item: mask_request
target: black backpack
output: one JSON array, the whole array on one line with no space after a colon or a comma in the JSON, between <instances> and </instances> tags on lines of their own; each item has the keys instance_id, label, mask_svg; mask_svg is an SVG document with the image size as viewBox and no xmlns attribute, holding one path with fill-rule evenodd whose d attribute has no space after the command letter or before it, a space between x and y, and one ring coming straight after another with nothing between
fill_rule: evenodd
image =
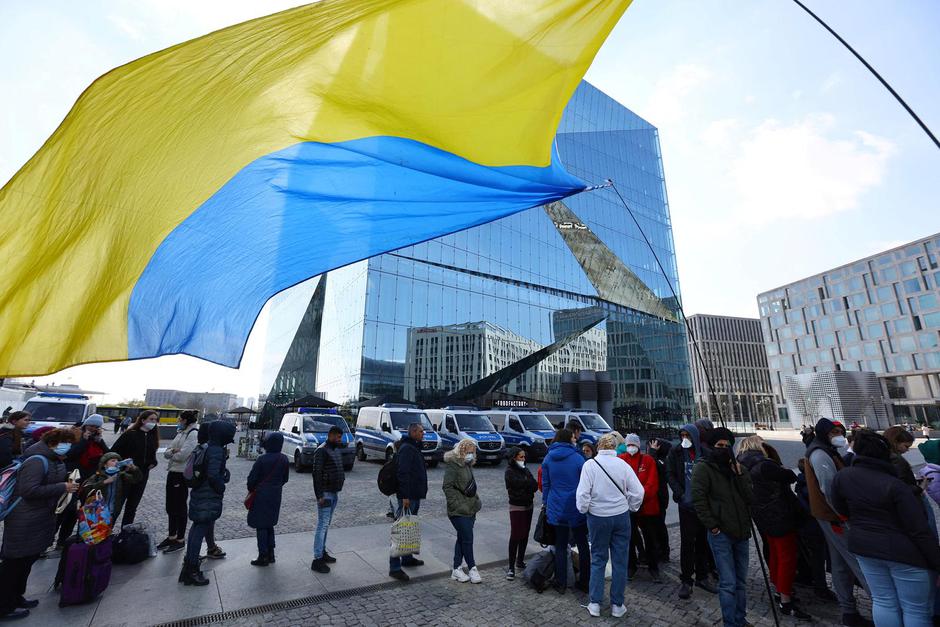
<instances>
[{"instance_id":1,"label":"black backpack","mask_svg":"<svg viewBox=\"0 0 940 627\"><path fill-rule=\"evenodd\" d=\"M399 485L398 482L398 457L397 454L383 465L378 474L377 479L378 490L384 495L389 496L397 494Z\"/></svg>"},{"instance_id":2,"label":"black backpack","mask_svg":"<svg viewBox=\"0 0 940 627\"><path fill-rule=\"evenodd\" d=\"M123 529L114 539L112 547L112 562L118 564L134 564L139 563L149 558L150 542L148 535L135 530Z\"/></svg>"}]
</instances>

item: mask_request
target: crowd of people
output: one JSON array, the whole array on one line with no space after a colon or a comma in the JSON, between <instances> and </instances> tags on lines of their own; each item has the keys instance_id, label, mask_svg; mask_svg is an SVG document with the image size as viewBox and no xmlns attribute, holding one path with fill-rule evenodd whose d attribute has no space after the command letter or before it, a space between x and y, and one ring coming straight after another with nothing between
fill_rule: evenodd
<instances>
[{"instance_id":1,"label":"crowd of people","mask_svg":"<svg viewBox=\"0 0 940 627\"><path fill-rule=\"evenodd\" d=\"M940 569L940 547L931 499L940 503L940 441L928 439L919 446L927 464L915 474L904 455L915 442L910 430L895 426L880 434L861 427L848 433L842 424L822 418L805 436L806 450L796 472L784 466L776 450L756 434L737 442L733 432L704 420L681 426L677 442L650 438L644 452L638 434L606 433L593 444L582 442L578 430L558 429L536 476L530 471L524 448L510 448L504 477L509 518L507 581L527 574L526 552L536 511L535 496L541 491L543 527L551 530L552 588L561 595L571 586L587 594L587 614L599 617L606 595L614 618L626 614L626 586L644 564L652 582L662 583L661 563L671 561L666 516L671 497L679 512L679 601L690 599L695 589L717 595L725 627L746 627L751 543L766 558L777 613L800 620L811 620L804 598L798 604L793 585L798 579L813 586L816 603L838 604L844 626L921 627L940 623L936 591ZM157 413L144 410L109 448L102 439L103 419L95 414L74 428L40 428L27 435L31 415L13 411L0 427L0 466L19 462L14 496L22 500L4 519L0 571L0 620L23 618L38 602L24 597L30 570L37 559L65 549L76 530L77 511L86 500L100 493L109 506L111 525L131 526L158 455ZM200 587L210 583L200 568L201 560L226 557L213 538L230 474L226 466L236 427L225 421L199 422L195 410L180 414L177 434L165 448L167 536L156 547L167 553L185 550L179 582ZM451 579L476 584L483 582L474 557L474 525L482 504L474 474L477 444L466 438L445 454L442 489L455 537ZM282 433L268 433L247 479L247 524L256 531L258 555L250 564L259 568L275 563L275 532L289 469ZM317 507L311 570L325 574L338 559L327 552L327 535L344 483L341 429L333 427L315 453L312 474ZM396 454L388 464L394 483L393 519L418 512L428 493L428 476L421 448L424 427L416 422L396 444ZM407 582L407 568L424 564L415 554L389 557L389 577ZM859 587L871 595L873 622L859 614L854 588ZM604 590L609 565L610 587Z\"/></svg>"}]
</instances>

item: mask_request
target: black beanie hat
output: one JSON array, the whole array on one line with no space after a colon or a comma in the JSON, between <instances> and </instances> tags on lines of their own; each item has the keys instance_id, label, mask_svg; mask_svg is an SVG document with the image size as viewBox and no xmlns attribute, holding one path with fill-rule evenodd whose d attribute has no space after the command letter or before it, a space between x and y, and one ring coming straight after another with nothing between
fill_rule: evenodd
<instances>
[{"instance_id":1,"label":"black beanie hat","mask_svg":"<svg viewBox=\"0 0 940 627\"><path fill-rule=\"evenodd\" d=\"M712 446L720 440L726 440L733 446L735 439L734 434L728 429L724 427L716 427L709 432L708 443Z\"/></svg>"}]
</instances>

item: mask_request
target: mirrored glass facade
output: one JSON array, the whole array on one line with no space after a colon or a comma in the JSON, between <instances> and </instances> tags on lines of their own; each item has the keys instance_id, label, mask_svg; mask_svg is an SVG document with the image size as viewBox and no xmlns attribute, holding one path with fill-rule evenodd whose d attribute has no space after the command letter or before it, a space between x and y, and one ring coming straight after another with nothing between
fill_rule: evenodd
<instances>
[{"instance_id":1,"label":"mirrored glass facade","mask_svg":"<svg viewBox=\"0 0 940 627\"><path fill-rule=\"evenodd\" d=\"M787 419L784 396L787 376L830 371L871 372L878 376L892 419L896 422L929 422L936 427L940 422L940 233L761 294L758 298L762 328L773 387L781 419ZM862 413L875 420L874 405L880 399L870 398L868 408Z\"/></svg>"},{"instance_id":2,"label":"mirrored glass facade","mask_svg":"<svg viewBox=\"0 0 940 627\"><path fill-rule=\"evenodd\" d=\"M455 399L487 405L504 398L547 405L561 405L561 373L583 369L608 370L613 381L615 414L630 418L676 420L691 412L692 398L685 330L676 304L679 287L657 130L588 83L582 83L567 107L557 134L557 148L564 167L592 185L613 179L641 225L667 273L664 277L646 241L612 189L586 192L547 207L537 207L491 223L382 255L326 275L314 387L335 402L363 402L379 397L410 400L429 405Z\"/></svg>"}]
</instances>

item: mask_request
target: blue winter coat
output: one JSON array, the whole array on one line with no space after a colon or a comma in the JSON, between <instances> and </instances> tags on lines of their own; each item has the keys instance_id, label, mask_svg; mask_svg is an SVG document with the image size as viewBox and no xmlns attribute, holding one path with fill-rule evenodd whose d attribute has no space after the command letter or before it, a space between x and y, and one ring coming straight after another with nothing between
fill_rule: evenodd
<instances>
[{"instance_id":1,"label":"blue winter coat","mask_svg":"<svg viewBox=\"0 0 940 627\"><path fill-rule=\"evenodd\" d=\"M548 522L554 525L574 527L586 524L586 517L576 509L576 493L580 478L581 470L585 460L583 456L573 444L557 442L551 445L542 465L542 479L543 501L547 503L546 510Z\"/></svg>"},{"instance_id":2,"label":"blue winter coat","mask_svg":"<svg viewBox=\"0 0 940 627\"><path fill-rule=\"evenodd\" d=\"M256 460L249 474L247 481L247 490L256 492L255 498L247 517L247 524L253 528L272 528L277 525L280 511L283 485L288 481L289 475L288 458L281 452L284 438L280 432L273 432L266 437L262 445L266 452Z\"/></svg>"},{"instance_id":3,"label":"blue winter coat","mask_svg":"<svg viewBox=\"0 0 940 627\"><path fill-rule=\"evenodd\" d=\"M227 421L217 420L209 423L209 440L205 456L207 469L206 478L199 486L191 490L189 502L189 519L196 523L208 523L216 520L221 516L225 486L229 479L229 473L226 467L226 459L224 447L234 441L235 425Z\"/></svg>"},{"instance_id":4,"label":"blue winter coat","mask_svg":"<svg viewBox=\"0 0 940 627\"><path fill-rule=\"evenodd\" d=\"M398 485L397 497L412 500L422 500L426 498L428 489L426 466L418 443L412 438L405 436L397 454L397 471Z\"/></svg>"}]
</instances>

